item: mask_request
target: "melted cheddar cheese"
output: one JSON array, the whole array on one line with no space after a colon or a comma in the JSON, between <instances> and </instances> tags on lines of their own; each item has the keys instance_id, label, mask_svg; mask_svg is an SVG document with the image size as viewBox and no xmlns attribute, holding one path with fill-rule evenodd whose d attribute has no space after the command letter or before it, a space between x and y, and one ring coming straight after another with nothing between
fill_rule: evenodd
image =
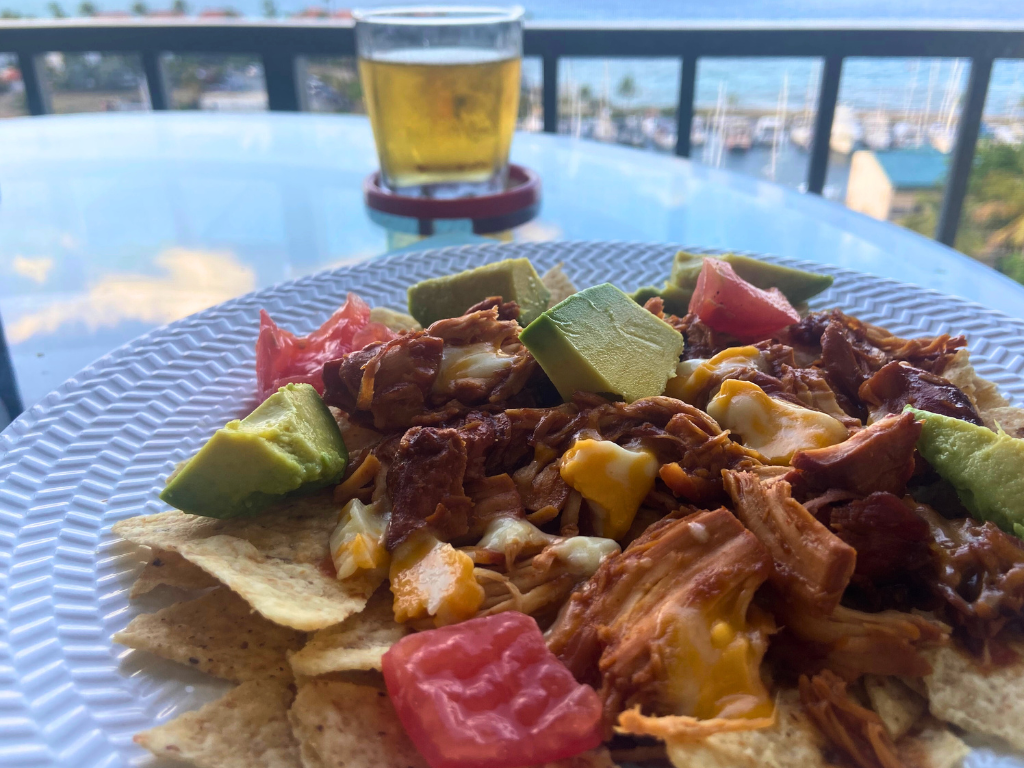
<instances>
[{"instance_id":1,"label":"melted cheddar cheese","mask_svg":"<svg viewBox=\"0 0 1024 768\"><path fill-rule=\"evenodd\" d=\"M390 586L394 597L393 608L396 621L401 622L431 616L438 627L470 619L484 601L484 591L474 578L474 563L468 555L426 533L418 533L394 549L390 570Z\"/></svg>"},{"instance_id":2,"label":"melted cheddar cheese","mask_svg":"<svg viewBox=\"0 0 1024 768\"><path fill-rule=\"evenodd\" d=\"M708 403L706 410L722 427L730 430L742 440L744 446L755 450L770 464L787 465L796 451L827 447L845 441L849 434L847 428L832 416L768 396L762 389L753 383L737 380L725 380L718 394Z\"/></svg>"},{"instance_id":3,"label":"melted cheddar cheese","mask_svg":"<svg viewBox=\"0 0 1024 768\"><path fill-rule=\"evenodd\" d=\"M442 353L442 358L433 390L438 393L446 392L460 379L480 379L489 380L512 365L514 357L506 354L489 341L460 346L445 344Z\"/></svg>"},{"instance_id":4,"label":"melted cheddar cheese","mask_svg":"<svg viewBox=\"0 0 1024 768\"><path fill-rule=\"evenodd\" d=\"M594 529L598 536L610 539L619 539L628 531L643 500L654 486L658 470L658 461L650 451L635 451L624 448L611 441L580 439L564 454L560 468L561 477L571 487L578 491L589 503L594 513Z\"/></svg>"},{"instance_id":5,"label":"melted cheddar cheese","mask_svg":"<svg viewBox=\"0 0 1024 768\"><path fill-rule=\"evenodd\" d=\"M376 505L366 505L357 498L351 500L342 508L338 523L329 540L332 560L339 580L363 577L372 588L379 585L386 576L390 558L383 541L388 519L377 512Z\"/></svg>"},{"instance_id":6,"label":"melted cheddar cheese","mask_svg":"<svg viewBox=\"0 0 1024 768\"><path fill-rule=\"evenodd\" d=\"M711 388L730 372L753 368L760 369L762 365L761 351L753 346L729 347L707 360L694 359L680 362L677 367L677 375L667 382L665 394L693 405L702 405Z\"/></svg>"}]
</instances>

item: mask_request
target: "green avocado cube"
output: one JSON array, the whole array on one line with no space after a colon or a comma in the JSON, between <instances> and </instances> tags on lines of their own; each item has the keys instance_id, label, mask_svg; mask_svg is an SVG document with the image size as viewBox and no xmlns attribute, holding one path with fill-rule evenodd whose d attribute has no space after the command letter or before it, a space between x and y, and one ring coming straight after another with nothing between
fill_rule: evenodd
<instances>
[{"instance_id":1,"label":"green avocado cube","mask_svg":"<svg viewBox=\"0 0 1024 768\"><path fill-rule=\"evenodd\" d=\"M993 522L1003 530L1024 539L1024 441L960 419L920 410L908 406L904 409L924 424L917 445L918 450L940 476L953 485L962 503L977 519Z\"/></svg>"},{"instance_id":2,"label":"green avocado cube","mask_svg":"<svg viewBox=\"0 0 1024 768\"><path fill-rule=\"evenodd\" d=\"M615 286L605 283L578 292L545 312L521 332L520 339L533 355L566 401L577 391L607 394L631 402L640 398L662 394L669 378L674 376L684 342L682 335L666 323L641 307Z\"/></svg>"},{"instance_id":3,"label":"green avocado cube","mask_svg":"<svg viewBox=\"0 0 1024 768\"><path fill-rule=\"evenodd\" d=\"M761 289L778 288L792 304L797 305L826 290L834 281L833 277L779 265L736 254L726 254L712 257L728 262L739 277ZM706 256L681 251L676 254L667 286L671 284L691 296L694 289Z\"/></svg>"},{"instance_id":4,"label":"green avocado cube","mask_svg":"<svg viewBox=\"0 0 1024 768\"><path fill-rule=\"evenodd\" d=\"M312 385L291 383L279 389L244 419L231 421L214 435L170 480L160 496L163 501L189 514L218 518L228 518L255 514L295 491L309 492L340 481L347 466L347 452L337 422Z\"/></svg>"},{"instance_id":5,"label":"green avocado cube","mask_svg":"<svg viewBox=\"0 0 1024 768\"><path fill-rule=\"evenodd\" d=\"M455 274L427 279L408 288L408 305L410 313L424 328L438 320L462 315L469 307L491 296L501 296L504 301L515 301L520 307L520 324L525 326L537 318L548 306L551 296L530 261L524 257L484 265Z\"/></svg>"}]
</instances>

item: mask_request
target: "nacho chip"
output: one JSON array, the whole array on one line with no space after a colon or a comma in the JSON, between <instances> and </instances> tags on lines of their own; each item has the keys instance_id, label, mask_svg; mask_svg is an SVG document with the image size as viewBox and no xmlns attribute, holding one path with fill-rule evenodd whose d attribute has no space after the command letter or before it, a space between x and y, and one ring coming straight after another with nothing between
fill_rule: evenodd
<instances>
[{"instance_id":1,"label":"nacho chip","mask_svg":"<svg viewBox=\"0 0 1024 768\"><path fill-rule=\"evenodd\" d=\"M579 291L562 269L562 263L560 262L546 272L541 278L542 284L549 290L550 294L549 307L552 307L572 295Z\"/></svg>"},{"instance_id":2,"label":"nacho chip","mask_svg":"<svg viewBox=\"0 0 1024 768\"><path fill-rule=\"evenodd\" d=\"M288 717L300 745L303 768L427 768L427 764L409 740L385 691L374 687L327 679L311 679L301 685Z\"/></svg>"},{"instance_id":3,"label":"nacho chip","mask_svg":"<svg viewBox=\"0 0 1024 768\"><path fill-rule=\"evenodd\" d=\"M789 768L794 765L803 768L826 768L831 765L823 756L821 748L826 742L801 707L798 692L789 689L780 695L776 705L776 724L765 729L716 734L698 742L672 743L667 744L669 757L675 768Z\"/></svg>"},{"instance_id":4,"label":"nacho chip","mask_svg":"<svg viewBox=\"0 0 1024 768\"><path fill-rule=\"evenodd\" d=\"M340 624L318 631L304 647L288 656L295 674L311 677L335 672L361 670L380 670L382 656L391 646L409 632L408 628L395 621L392 606L393 596L386 587L378 590L368 602L364 611L350 617Z\"/></svg>"},{"instance_id":5,"label":"nacho chip","mask_svg":"<svg viewBox=\"0 0 1024 768\"><path fill-rule=\"evenodd\" d=\"M996 409L1001 409L1009 405L1008 401L1000 394L997 385L980 377L970 360L970 355L967 349L959 349L943 371L941 375L965 393L987 426L993 429L994 423L991 412Z\"/></svg>"},{"instance_id":6,"label":"nacho chip","mask_svg":"<svg viewBox=\"0 0 1024 768\"><path fill-rule=\"evenodd\" d=\"M151 555L149 561L133 585L129 594L129 599L135 599L150 592L158 586L163 585L185 590L198 590L216 586L219 582L200 568L186 560L173 551L154 550Z\"/></svg>"},{"instance_id":7,"label":"nacho chip","mask_svg":"<svg viewBox=\"0 0 1024 768\"><path fill-rule=\"evenodd\" d=\"M287 682L279 680L252 680L234 688L220 699L192 712L187 712L172 721L136 735L133 740L159 757L166 757L200 768L301 768L298 746L292 734L286 715L295 695Z\"/></svg>"},{"instance_id":8,"label":"nacho chip","mask_svg":"<svg viewBox=\"0 0 1024 768\"><path fill-rule=\"evenodd\" d=\"M194 600L176 603L155 613L136 616L126 629L112 636L115 642L190 666L217 677L238 682L267 678L292 679L286 653L299 649L305 641L304 633L276 625L254 612L246 601L226 588L220 588Z\"/></svg>"},{"instance_id":9,"label":"nacho chip","mask_svg":"<svg viewBox=\"0 0 1024 768\"><path fill-rule=\"evenodd\" d=\"M931 713L937 717L970 732L1002 738L1018 750L1024 750L1024 730L1020 725L1024 718L1024 660L986 672L966 653L949 646L928 650L927 657L933 668L933 673L925 678Z\"/></svg>"},{"instance_id":10,"label":"nacho chip","mask_svg":"<svg viewBox=\"0 0 1024 768\"><path fill-rule=\"evenodd\" d=\"M1024 409L1012 406L990 408L981 414L986 424L994 428L1000 428L1012 437L1024 438Z\"/></svg>"},{"instance_id":11,"label":"nacho chip","mask_svg":"<svg viewBox=\"0 0 1024 768\"><path fill-rule=\"evenodd\" d=\"M890 736L895 740L906 734L927 710L927 700L912 690L898 678L889 676L865 675L864 686L873 710L877 713Z\"/></svg>"},{"instance_id":12,"label":"nacho chip","mask_svg":"<svg viewBox=\"0 0 1024 768\"><path fill-rule=\"evenodd\" d=\"M897 743L897 754L903 764L909 768L956 768L970 752L969 747L946 727L930 718L931 722L914 735L906 736Z\"/></svg>"},{"instance_id":13,"label":"nacho chip","mask_svg":"<svg viewBox=\"0 0 1024 768\"><path fill-rule=\"evenodd\" d=\"M315 565L267 556L248 541L228 535L218 535L179 545L178 550L182 556L199 566L240 595L256 610L272 622L304 631L313 631L339 623L363 609L369 595L364 589L338 580Z\"/></svg>"},{"instance_id":14,"label":"nacho chip","mask_svg":"<svg viewBox=\"0 0 1024 768\"><path fill-rule=\"evenodd\" d=\"M218 535L227 535L249 542L265 556L301 563L319 564L329 556L329 537L337 523L339 505L335 504L328 493L287 501L273 507L258 516L223 520L186 514L178 511L173 511L123 520L113 526L114 533L132 542L157 549L178 552L182 545Z\"/></svg>"}]
</instances>

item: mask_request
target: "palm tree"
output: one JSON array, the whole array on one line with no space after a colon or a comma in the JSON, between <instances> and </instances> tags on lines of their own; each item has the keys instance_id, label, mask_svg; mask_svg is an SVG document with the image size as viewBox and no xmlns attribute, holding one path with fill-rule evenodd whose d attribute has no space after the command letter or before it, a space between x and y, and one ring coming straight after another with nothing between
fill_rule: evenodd
<instances>
[{"instance_id":1,"label":"palm tree","mask_svg":"<svg viewBox=\"0 0 1024 768\"><path fill-rule=\"evenodd\" d=\"M148 8L146 4L140 0L136 0L131 7L132 13L138 16L146 16L148 13Z\"/></svg>"},{"instance_id":2,"label":"palm tree","mask_svg":"<svg viewBox=\"0 0 1024 768\"><path fill-rule=\"evenodd\" d=\"M94 3L90 2L90 0L83 0L78 7L78 12L80 16L94 16L97 12L97 8Z\"/></svg>"},{"instance_id":3,"label":"palm tree","mask_svg":"<svg viewBox=\"0 0 1024 768\"><path fill-rule=\"evenodd\" d=\"M66 18L66 14L61 5L57 2L52 0L47 4L47 8L51 16L56 19Z\"/></svg>"},{"instance_id":4,"label":"palm tree","mask_svg":"<svg viewBox=\"0 0 1024 768\"><path fill-rule=\"evenodd\" d=\"M986 247L991 253L998 254L1024 250L1024 147L987 144L979 148L978 156L971 182L971 195L976 201L971 214L973 221L991 231L986 240Z\"/></svg>"},{"instance_id":5,"label":"palm tree","mask_svg":"<svg viewBox=\"0 0 1024 768\"><path fill-rule=\"evenodd\" d=\"M617 88L618 95L630 102L636 94L636 83L632 75L626 74L628 75L624 75Z\"/></svg>"},{"instance_id":6,"label":"palm tree","mask_svg":"<svg viewBox=\"0 0 1024 768\"><path fill-rule=\"evenodd\" d=\"M263 9L264 17L269 18L275 18L277 15L277 8L274 0L264 0L263 5Z\"/></svg>"},{"instance_id":7,"label":"palm tree","mask_svg":"<svg viewBox=\"0 0 1024 768\"><path fill-rule=\"evenodd\" d=\"M172 12L178 15L186 15L188 12L188 4L183 0L173 0L172 7Z\"/></svg>"}]
</instances>

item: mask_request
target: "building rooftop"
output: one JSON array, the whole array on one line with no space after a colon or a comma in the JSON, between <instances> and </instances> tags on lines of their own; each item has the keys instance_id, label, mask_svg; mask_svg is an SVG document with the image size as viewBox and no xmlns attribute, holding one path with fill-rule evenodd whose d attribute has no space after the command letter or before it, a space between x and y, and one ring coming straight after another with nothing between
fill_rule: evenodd
<instances>
[{"instance_id":1,"label":"building rooftop","mask_svg":"<svg viewBox=\"0 0 1024 768\"><path fill-rule=\"evenodd\" d=\"M876 157L895 189L919 189L936 187L942 183L947 172L949 157L929 146L916 149L905 149L875 152Z\"/></svg>"}]
</instances>

